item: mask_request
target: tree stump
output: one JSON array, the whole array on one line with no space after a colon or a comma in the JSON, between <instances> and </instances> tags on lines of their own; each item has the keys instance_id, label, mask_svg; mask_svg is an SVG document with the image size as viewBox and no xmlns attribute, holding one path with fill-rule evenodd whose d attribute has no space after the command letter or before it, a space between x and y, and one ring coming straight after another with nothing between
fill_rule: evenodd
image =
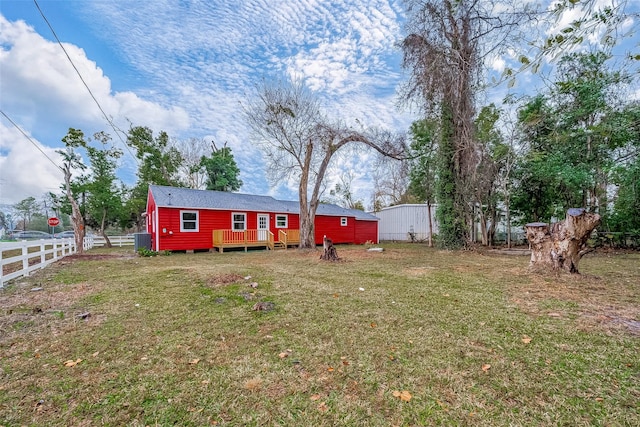
<instances>
[{"instance_id":1,"label":"tree stump","mask_svg":"<svg viewBox=\"0 0 640 427\"><path fill-rule=\"evenodd\" d=\"M323 244L324 252L319 258L326 261L339 261L340 259L337 254L336 248L334 246L332 240L325 235L323 239Z\"/></svg>"},{"instance_id":2,"label":"tree stump","mask_svg":"<svg viewBox=\"0 0 640 427\"><path fill-rule=\"evenodd\" d=\"M591 249L586 248L586 243L591 233L600 223L600 215L586 212L583 208L573 208L568 210L565 220L549 225L545 223L530 223L525 226L527 239L531 250L531 256L530 267L536 267L549 268L555 270L563 270L569 273L579 273L578 264L583 255L591 251Z\"/></svg>"}]
</instances>

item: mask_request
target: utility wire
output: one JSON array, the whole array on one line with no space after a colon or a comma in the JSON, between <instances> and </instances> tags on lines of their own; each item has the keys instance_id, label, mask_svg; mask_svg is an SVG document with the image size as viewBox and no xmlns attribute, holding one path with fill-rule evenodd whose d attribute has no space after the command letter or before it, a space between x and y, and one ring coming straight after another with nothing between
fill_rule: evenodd
<instances>
[{"instance_id":1,"label":"utility wire","mask_svg":"<svg viewBox=\"0 0 640 427\"><path fill-rule=\"evenodd\" d=\"M62 168L51 159L30 136L29 136L10 118L4 111L0 110L0 113L17 129L40 151L56 168L61 170L62 172Z\"/></svg>"},{"instance_id":2,"label":"utility wire","mask_svg":"<svg viewBox=\"0 0 640 427\"><path fill-rule=\"evenodd\" d=\"M55 31L36 0L34 0L34 3L44 20L50 29L54 37L61 48L87 90L95 103L103 115L107 122L112 128L124 146L135 161L139 164L137 157L132 152L129 147L122 138L118 130L100 104L84 79L65 48L58 37Z\"/></svg>"}]
</instances>

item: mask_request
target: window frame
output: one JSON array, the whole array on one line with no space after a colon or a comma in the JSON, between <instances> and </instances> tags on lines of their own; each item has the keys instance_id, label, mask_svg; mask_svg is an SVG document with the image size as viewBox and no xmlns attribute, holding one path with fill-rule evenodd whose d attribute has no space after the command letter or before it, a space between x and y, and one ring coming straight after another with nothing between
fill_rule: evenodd
<instances>
[{"instance_id":1,"label":"window frame","mask_svg":"<svg viewBox=\"0 0 640 427\"><path fill-rule=\"evenodd\" d=\"M341 217L340 220L340 225L344 227L344 226L348 226L348 217Z\"/></svg>"},{"instance_id":2,"label":"window frame","mask_svg":"<svg viewBox=\"0 0 640 427\"><path fill-rule=\"evenodd\" d=\"M245 212L232 212L231 215L231 227L232 231L236 232L240 232L248 230L247 229L247 213ZM242 215L244 219L241 221L236 221L235 218L236 215ZM236 223L240 224L240 223L244 224L242 229L238 229L235 227Z\"/></svg>"},{"instance_id":3,"label":"window frame","mask_svg":"<svg viewBox=\"0 0 640 427\"><path fill-rule=\"evenodd\" d=\"M180 210L180 232L199 232L199 211L195 210ZM195 219L191 219L185 220L184 214L195 214ZM194 223L196 228L185 228L185 223Z\"/></svg>"},{"instance_id":4,"label":"window frame","mask_svg":"<svg viewBox=\"0 0 640 427\"><path fill-rule=\"evenodd\" d=\"M288 215L284 214L276 214L275 217L275 228L286 229L288 228ZM279 225L281 219L284 219L283 223L285 224L283 226Z\"/></svg>"}]
</instances>

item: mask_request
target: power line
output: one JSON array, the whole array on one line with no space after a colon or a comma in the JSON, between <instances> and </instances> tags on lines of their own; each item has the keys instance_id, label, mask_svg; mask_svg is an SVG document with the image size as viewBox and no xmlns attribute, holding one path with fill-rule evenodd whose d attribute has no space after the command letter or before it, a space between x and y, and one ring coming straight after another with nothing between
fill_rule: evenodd
<instances>
[{"instance_id":1,"label":"power line","mask_svg":"<svg viewBox=\"0 0 640 427\"><path fill-rule=\"evenodd\" d=\"M126 149L135 161L138 163L138 159L131 151L128 145L124 141L117 128L113 123L100 104L84 79L65 48L58 37L55 31L36 0L33 1L39 12L50 29L54 37L61 48L87 90L95 103L103 115L107 122L112 128Z\"/></svg>"},{"instance_id":2,"label":"power line","mask_svg":"<svg viewBox=\"0 0 640 427\"><path fill-rule=\"evenodd\" d=\"M17 129L40 151L56 168L61 170L62 172L62 168L57 164L37 145L33 139L29 136L10 118L4 111L0 110L0 113Z\"/></svg>"}]
</instances>

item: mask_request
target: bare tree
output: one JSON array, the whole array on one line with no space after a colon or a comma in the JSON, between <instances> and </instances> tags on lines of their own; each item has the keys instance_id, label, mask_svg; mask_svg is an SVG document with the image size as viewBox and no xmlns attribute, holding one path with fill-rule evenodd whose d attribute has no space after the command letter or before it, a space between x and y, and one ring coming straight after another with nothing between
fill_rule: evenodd
<instances>
[{"instance_id":1,"label":"bare tree","mask_svg":"<svg viewBox=\"0 0 640 427\"><path fill-rule=\"evenodd\" d=\"M374 189L374 198L380 207L395 205L412 202L408 192L410 177L409 163L405 160L399 160L381 156L376 162L373 175Z\"/></svg>"},{"instance_id":2,"label":"bare tree","mask_svg":"<svg viewBox=\"0 0 640 427\"><path fill-rule=\"evenodd\" d=\"M170 141L170 145L180 152L183 160L178 167L178 171L180 178L188 188L199 189L205 189L206 185L206 174L200 167L200 161L203 156L207 155L210 150L210 143L203 139L195 138L191 138L184 140L172 139Z\"/></svg>"},{"instance_id":3,"label":"bare tree","mask_svg":"<svg viewBox=\"0 0 640 427\"><path fill-rule=\"evenodd\" d=\"M401 157L404 152L404 139L389 132L370 130L357 131L343 124L330 121L322 111L319 101L301 82L286 81L276 85L265 84L259 91L257 98L245 108L246 118L253 132L253 140L263 151L267 160L270 180L274 183L293 176L298 182L300 209L300 248L315 248L314 227L315 215L320 202L319 198L324 178L333 156L344 146L354 143L362 143L388 156Z\"/></svg>"},{"instance_id":4,"label":"bare tree","mask_svg":"<svg viewBox=\"0 0 640 427\"><path fill-rule=\"evenodd\" d=\"M78 170L82 170L86 169L86 165L82 162L82 158L74 149L86 144L83 132L77 129L69 128L67 135L61 140L65 143L66 149L55 151L63 157L63 163L62 170L64 174L66 195L68 200L71 204L72 212L71 216L77 253L81 255L84 251L84 238L85 234L84 223L84 219L78 203L72 191L71 184L72 173L74 169Z\"/></svg>"}]
</instances>

